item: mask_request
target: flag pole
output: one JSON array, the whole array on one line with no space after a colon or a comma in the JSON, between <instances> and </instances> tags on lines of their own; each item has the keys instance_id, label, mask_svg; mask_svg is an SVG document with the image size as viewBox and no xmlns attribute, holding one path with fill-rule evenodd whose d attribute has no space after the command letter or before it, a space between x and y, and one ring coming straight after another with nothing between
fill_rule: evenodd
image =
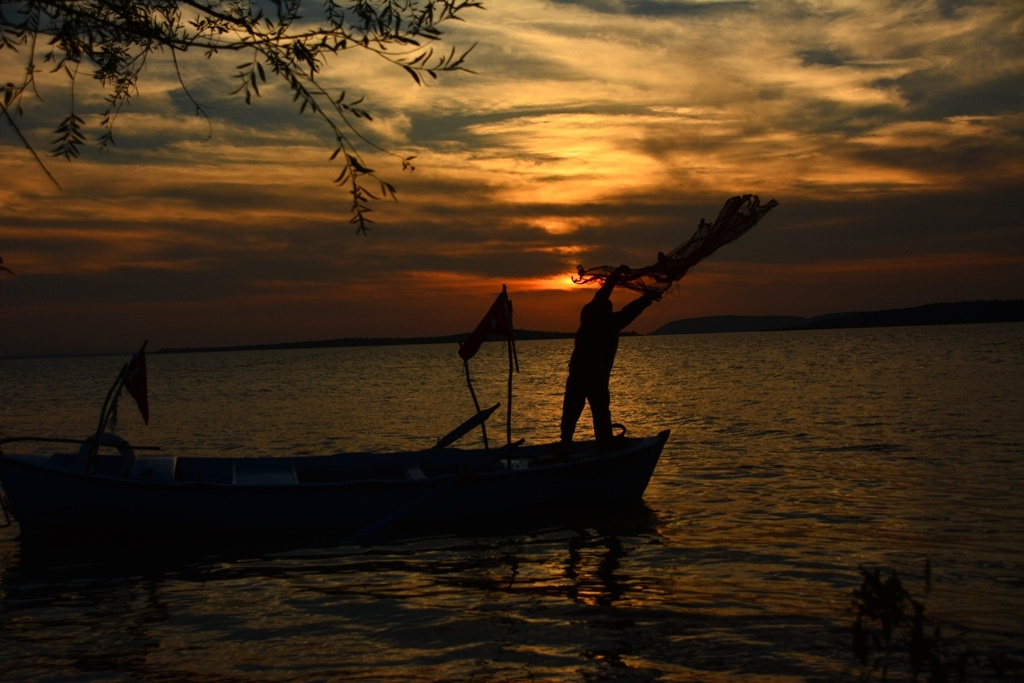
<instances>
[{"instance_id":1,"label":"flag pole","mask_svg":"<svg viewBox=\"0 0 1024 683\"><path fill-rule=\"evenodd\" d=\"M505 300L509 335L507 341L508 359L509 367L508 372L507 395L507 410L506 427L507 445L511 445L512 441L512 414L513 392L513 370L518 371L518 360L515 348L514 333L514 327L512 323L512 304L507 295L506 287L503 283L502 293ZM509 450L508 466L511 470L511 450Z\"/></svg>"},{"instance_id":2,"label":"flag pole","mask_svg":"<svg viewBox=\"0 0 1024 683\"><path fill-rule=\"evenodd\" d=\"M513 367L512 363L513 359L512 343L510 339L507 344L509 361L509 369L507 389L508 404L507 411L506 427L507 439L507 444L511 444L512 439L511 434L512 406L512 395Z\"/></svg>"},{"instance_id":3,"label":"flag pole","mask_svg":"<svg viewBox=\"0 0 1024 683\"><path fill-rule=\"evenodd\" d=\"M507 444L511 444L512 440L511 433L512 416L513 380L513 361L514 360L512 326L511 322L512 312L511 303L508 299L506 285L503 284L502 291L506 306L506 313L509 331L509 336L507 340L508 364L507 397L507 409L506 428Z\"/></svg>"},{"instance_id":4,"label":"flag pole","mask_svg":"<svg viewBox=\"0 0 1024 683\"><path fill-rule=\"evenodd\" d=\"M468 364L468 360L473 357L490 334L495 333L505 336L508 342L509 366L508 391L508 415L506 421L507 443L511 444L512 377L513 363L518 371L518 361L515 357L515 351L512 327L512 318L511 303L508 299L507 287L503 284L501 292L481 321L466 340L459 345L459 356L463 358L467 382L475 406L479 415L480 407L471 382ZM486 431L481 422L485 447L488 448Z\"/></svg>"}]
</instances>

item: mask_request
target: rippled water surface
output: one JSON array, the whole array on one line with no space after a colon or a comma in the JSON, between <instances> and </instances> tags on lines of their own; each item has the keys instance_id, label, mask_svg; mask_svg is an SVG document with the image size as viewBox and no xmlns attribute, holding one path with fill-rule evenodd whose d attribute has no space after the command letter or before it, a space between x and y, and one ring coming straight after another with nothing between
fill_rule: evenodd
<instances>
[{"instance_id":1,"label":"rippled water surface","mask_svg":"<svg viewBox=\"0 0 1024 683\"><path fill-rule=\"evenodd\" d=\"M859 566L898 570L912 592L922 594L925 560L934 571L927 612L980 650L1020 654L1024 616L1024 324L624 338L612 383L613 417L637 434L674 430L641 509L580 528L505 529L468 535L447 534L369 545L141 552L130 538L120 550L40 547L20 541L16 526L0 530L0 679L5 680L734 680L833 680L859 672L850 652L851 592L860 582ZM474 412L454 347L422 346L149 356L151 427L145 428L126 400L118 431L134 443L204 454L268 455L425 447ZM94 430L100 404L124 357L0 360L0 429L6 435L82 436ZM534 442L555 439L570 341L520 342L512 434ZM485 405L506 400L504 347L488 343L472 364L474 387ZM491 441L505 439L504 405L489 422Z\"/></svg>"}]
</instances>

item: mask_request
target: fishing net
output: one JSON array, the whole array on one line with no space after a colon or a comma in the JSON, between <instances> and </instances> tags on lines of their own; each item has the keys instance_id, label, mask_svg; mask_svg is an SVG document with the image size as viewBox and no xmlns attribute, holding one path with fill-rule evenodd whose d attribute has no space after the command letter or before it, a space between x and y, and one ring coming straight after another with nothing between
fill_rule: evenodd
<instances>
[{"instance_id":1,"label":"fishing net","mask_svg":"<svg viewBox=\"0 0 1024 683\"><path fill-rule=\"evenodd\" d=\"M685 275L689 269L724 245L737 239L748 231L769 211L778 204L774 198L762 206L757 195L748 194L733 197L726 201L714 223L709 223L702 219L697 230L689 240L667 254L658 252L656 263L642 268L624 270L618 275L617 286L623 287L659 297ZM578 275L572 278L575 283L582 284L605 280L620 269L614 266L600 266L588 269L578 266Z\"/></svg>"}]
</instances>

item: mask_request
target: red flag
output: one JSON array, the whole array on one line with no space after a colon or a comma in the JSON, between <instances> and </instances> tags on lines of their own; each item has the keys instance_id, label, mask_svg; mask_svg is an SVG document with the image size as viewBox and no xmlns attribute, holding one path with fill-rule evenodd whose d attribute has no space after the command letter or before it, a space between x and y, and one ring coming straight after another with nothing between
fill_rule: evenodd
<instances>
[{"instance_id":1,"label":"red flag","mask_svg":"<svg viewBox=\"0 0 1024 683\"><path fill-rule=\"evenodd\" d=\"M465 342L461 344L458 353L464 360L468 360L475 355L489 334L495 333L510 339L512 338L511 304L508 299L506 290L503 286L503 289L484 317Z\"/></svg>"},{"instance_id":2,"label":"red flag","mask_svg":"<svg viewBox=\"0 0 1024 683\"><path fill-rule=\"evenodd\" d=\"M148 425L149 416L148 399L147 376L145 357L145 342L142 347L132 358L127 369L124 381L124 386L136 402L146 425Z\"/></svg>"}]
</instances>

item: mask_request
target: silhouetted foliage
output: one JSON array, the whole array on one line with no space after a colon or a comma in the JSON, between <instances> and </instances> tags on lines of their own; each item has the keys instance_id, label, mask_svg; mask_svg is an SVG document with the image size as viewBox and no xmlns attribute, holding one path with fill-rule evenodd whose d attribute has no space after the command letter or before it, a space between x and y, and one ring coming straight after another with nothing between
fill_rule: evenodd
<instances>
[{"instance_id":1,"label":"silhouetted foliage","mask_svg":"<svg viewBox=\"0 0 1024 683\"><path fill-rule=\"evenodd\" d=\"M360 153L370 148L387 152L364 136L359 124L372 118L361 99L347 98L345 92L329 93L318 77L331 58L352 49L370 51L405 71L418 84L445 71L467 70L463 64L469 50L441 49L443 23L460 19L464 10L483 7L475 0L328 0L323 3L300 0L3 0L0 4L0 56L5 64L20 71L0 77L0 113L50 178L55 181L18 124L27 94L37 93L36 77L43 69L64 74L70 94L70 109L55 130L51 154L70 160L78 156L86 139L86 120L75 110L75 82L85 75L101 82L106 102L99 120L97 142L102 149L113 144L117 116L134 96L147 59L158 54L171 58L181 89L200 116L207 117L202 105L194 99L178 65L178 54L197 50L207 57L238 54L235 92L249 103L269 77L286 83L300 112L310 111L332 132L336 145L331 157L343 166L335 181L352 195L351 220L363 234L367 229L370 201L395 197L395 187L379 178ZM403 169L412 169L412 158L390 153L400 159Z\"/></svg>"},{"instance_id":2,"label":"silhouetted foliage","mask_svg":"<svg viewBox=\"0 0 1024 683\"><path fill-rule=\"evenodd\" d=\"M913 681L925 680L934 683L971 680L984 668L984 680L1012 680L1005 677L1020 666L1003 655L985 657L974 651L960 637L951 637L925 614L925 602L914 598L896 573L884 577L879 570L862 569L862 584L853 594L856 617L851 629L853 652L864 668L861 679L870 680L875 673L885 682L891 673L899 672L901 680L907 673ZM926 598L931 592L931 563L926 563L924 577L924 593Z\"/></svg>"}]
</instances>

